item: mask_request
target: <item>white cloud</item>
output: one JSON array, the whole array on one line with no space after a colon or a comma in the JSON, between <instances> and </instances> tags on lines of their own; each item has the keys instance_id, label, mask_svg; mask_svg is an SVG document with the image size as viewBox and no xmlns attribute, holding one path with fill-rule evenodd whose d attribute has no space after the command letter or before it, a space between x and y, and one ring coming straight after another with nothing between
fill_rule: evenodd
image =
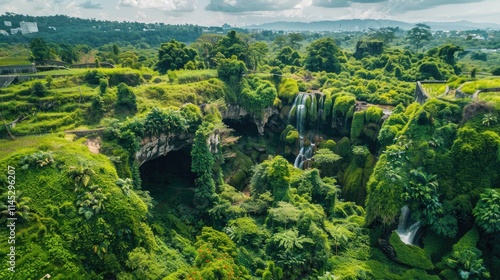
<instances>
[{"instance_id":1,"label":"white cloud","mask_svg":"<svg viewBox=\"0 0 500 280\"><path fill-rule=\"evenodd\" d=\"M120 6L137 8L146 9L159 9L165 11L188 12L194 11L195 7L195 0L119 0L118 5Z\"/></svg>"}]
</instances>

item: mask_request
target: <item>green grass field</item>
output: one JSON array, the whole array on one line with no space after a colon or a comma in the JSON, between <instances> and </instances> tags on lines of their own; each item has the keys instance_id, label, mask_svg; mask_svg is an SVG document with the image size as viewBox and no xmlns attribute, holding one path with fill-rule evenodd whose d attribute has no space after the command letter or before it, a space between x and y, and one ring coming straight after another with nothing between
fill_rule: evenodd
<instances>
[{"instance_id":1,"label":"green grass field","mask_svg":"<svg viewBox=\"0 0 500 280\"><path fill-rule=\"evenodd\" d=\"M464 84L461 90L465 93L472 94L476 92L477 90L481 90L491 88L500 88L500 79L498 78L494 78L490 79L487 79L469 82Z\"/></svg>"},{"instance_id":2,"label":"green grass field","mask_svg":"<svg viewBox=\"0 0 500 280\"><path fill-rule=\"evenodd\" d=\"M445 93L446 88L446 84L437 84L433 83L435 84L422 84L422 85L424 89L430 97L436 97L440 95Z\"/></svg>"},{"instance_id":3,"label":"green grass field","mask_svg":"<svg viewBox=\"0 0 500 280\"><path fill-rule=\"evenodd\" d=\"M0 66L17 65L28 65L32 63L26 58L28 57L25 56L16 56L14 57L0 57Z\"/></svg>"}]
</instances>

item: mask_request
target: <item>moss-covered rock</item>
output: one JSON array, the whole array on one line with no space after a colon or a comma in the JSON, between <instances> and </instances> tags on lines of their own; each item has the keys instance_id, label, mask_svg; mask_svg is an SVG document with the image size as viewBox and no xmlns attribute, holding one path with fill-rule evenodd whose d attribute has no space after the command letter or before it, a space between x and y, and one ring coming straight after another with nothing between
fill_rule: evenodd
<instances>
[{"instance_id":1,"label":"moss-covered rock","mask_svg":"<svg viewBox=\"0 0 500 280\"><path fill-rule=\"evenodd\" d=\"M434 268L434 266L427 256L425 255L425 251L421 248L417 246L409 245L403 243L396 232L393 232L390 237L389 241L395 250L397 259L402 263L412 267L426 270L430 270Z\"/></svg>"}]
</instances>

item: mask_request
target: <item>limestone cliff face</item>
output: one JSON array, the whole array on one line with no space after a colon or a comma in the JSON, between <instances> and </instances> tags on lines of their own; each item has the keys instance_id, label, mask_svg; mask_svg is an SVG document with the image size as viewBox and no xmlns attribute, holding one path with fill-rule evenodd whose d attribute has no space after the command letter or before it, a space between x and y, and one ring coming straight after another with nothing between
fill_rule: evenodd
<instances>
[{"instance_id":1,"label":"limestone cliff face","mask_svg":"<svg viewBox=\"0 0 500 280\"><path fill-rule=\"evenodd\" d=\"M172 151L177 151L190 146L193 142L194 134L190 133L181 133L177 134L170 133L151 138L147 137L142 140L139 151L136 152L135 157L140 166L145 162L167 154ZM264 128L271 117L280 113L276 108L266 108L261 116L255 116L249 113L243 108L237 105L227 105L226 109L221 111L222 117L224 119L229 119L238 120L247 117L251 117L254 121L260 134L264 134ZM217 146L220 141L220 134L218 130L216 130L207 139L208 144L212 152L217 152Z\"/></svg>"},{"instance_id":2,"label":"limestone cliff face","mask_svg":"<svg viewBox=\"0 0 500 280\"><path fill-rule=\"evenodd\" d=\"M250 115L249 114L245 109L238 105L230 104L229 104L223 109L221 109L221 114L223 119L239 119L248 115Z\"/></svg>"},{"instance_id":3,"label":"limestone cliff face","mask_svg":"<svg viewBox=\"0 0 500 280\"><path fill-rule=\"evenodd\" d=\"M231 119L236 120L241 119L248 116L252 117L257 127L258 131L261 135L264 134L264 128L268 121L270 117L271 117L275 114L279 114L279 112L276 108L270 107L266 108L261 116L257 116L253 114L248 113L245 109L239 106L240 105L228 104L224 110L221 110L222 118L225 119Z\"/></svg>"},{"instance_id":4,"label":"limestone cliff face","mask_svg":"<svg viewBox=\"0 0 500 280\"><path fill-rule=\"evenodd\" d=\"M147 137L143 139L140 145L140 149L136 152L135 157L140 166L145 162L166 155L170 152L179 150L190 147L193 143L194 135L193 133L184 133L176 134L171 133L167 134L164 134L158 137L149 138ZM218 152L218 145L220 142L219 130L215 130L206 140L211 152L216 153Z\"/></svg>"},{"instance_id":5,"label":"limestone cliff face","mask_svg":"<svg viewBox=\"0 0 500 280\"><path fill-rule=\"evenodd\" d=\"M156 158L162 156L167 155L167 153L173 151L177 151L187 147L193 143L194 134L184 133L177 134L169 133L170 134L165 134L158 137L148 138L144 138L141 143L140 148L135 155L137 162L141 165L145 162Z\"/></svg>"}]
</instances>

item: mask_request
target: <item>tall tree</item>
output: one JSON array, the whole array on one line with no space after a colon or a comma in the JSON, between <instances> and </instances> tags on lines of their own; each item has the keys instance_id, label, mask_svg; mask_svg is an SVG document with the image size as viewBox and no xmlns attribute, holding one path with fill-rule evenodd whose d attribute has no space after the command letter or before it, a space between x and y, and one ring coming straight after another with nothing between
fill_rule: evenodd
<instances>
[{"instance_id":1,"label":"tall tree","mask_svg":"<svg viewBox=\"0 0 500 280\"><path fill-rule=\"evenodd\" d=\"M311 43L307 48L307 55L305 61L305 69L312 71L322 71L339 73L341 69L340 61L337 56L340 54L340 50L332 38L321 38Z\"/></svg>"},{"instance_id":2,"label":"tall tree","mask_svg":"<svg viewBox=\"0 0 500 280\"><path fill-rule=\"evenodd\" d=\"M301 60L300 62L301 57L297 50L293 50L292 48L287 46L287 47L282 48L277 55L276 59L281 63L285 65L287 65L300 66L301 64Z\"/></svg>"},{"instance_id":3,"label":"tall tree","mask_svg":"<svg viewBox=\"0 0 500 280\"><path fill-rule=\"evenodd\" d=\"M376 29L370 28L370 32L369 37L372 39L376 39L381 41L385 44L386 44L393 41L396 36L395 35L396 32L399 31L399 27L382 27L384 28Z\"/></svg>"},{"instance_id":4,"label":"tall tree","mask_svg":"<svg viewBox=\"0 0 500 280\"><path fill-rule=\"evenodd\" d=\"M291 33L293 34L289 34L288 37L289 43L291 48L296 49L300 49L301 45L301 43L304 39L304 36L300 33Z\"/></svg>"},{"instance_id":5,"label":"tall tree","mask_svg":"<svg viewBox=\"0 0 500 280\"><path fill-rule=\"evenodd\" d=\"M430 41L432 38L431 30L430 26L427 25L422 23L418 23L414 28L409 31L408 32L406 38L415 46L416 52L418 52L422 45L424 41Z\"/></svg>"},{"instance_id":6,"label":"tall tree","mask_svg":"<svg viewBox=\"0 0 500 280\"><path fill-rule=\"evenodd\" d=\"M45 60L53 58L54 56L51 52L51 51L45 40L42 38L36 38L31 41L29 46L31 51L33 61L34 60Z\"/></svg>"},{"instance_id":7,"label":"tall tree","mask_svg":"<svg viewBox=\"0 0 500 280\"><path fill-rule=\"evenodd\" d=\"M159 52L159 60L156 65L156 68L160 73L165 74L169 70L175 70L182 69L190 61L194 61L197 55L196 49L189 48L184 44L173 39L167 43L162 43Z\"/></svg>"},{"instance_id":8,"label":"tall tree","mask_svg":"<svg viewBox=\"0 0 500 280\"><path fill-rule=\"evenodd\" d=\"M266 55L269 51L269 47L268 46L265 42L260 42L260 41L254 43L250 45L249 50L249 57L250 57L252 61L251 62L254 70L257 70L257 68L261 62L261 61Z\"/></svg>"},{"instance_id":9,"label":"tall tree","mask_svg":"<svg viewBox=\"0 0 500 280\"><path fill-rule=\"evenodd\" d=\"M287 40L286 36L282 35L281 35L279 36L278 36L274 39L273 44L273 46L274 44L276 49L281 49L287 45Z\"/></svg>"},{"instance_id":10,"label":"tall tree","mask_svg":"<svg viewBox=\"0 0 500 280\"><path fill-rule=\"evenodd\" d=\"M226 58L230 58L234 55L238 59L242 61L247 61L247 57L248 55L247 51L247 47L245 43L236 32L237 31L231 30L227 35L227 36L218 41L218 49L217 47L218 52L222 53Z\"/></svg>"},{"instance_id":11,"label":"tall tree","mask_svg":"<svg viewBox=\"0 0 500 280\"><path fill-rule=\"evenodd\" d=\"M70 63L76 62L80 59L80 54L78 50L74 47L68 44L60 44L58 50L57 48L57 53L60 59L65 62Z\"/></svg>"},{"instance_id":12,"label":"tall tree","mask_svg":"<svg viewBox=\"0 0 500 280\"><path fill-rule=\"evenodd\" d=\"M217 48L218 42L225 36L218 34L204 34L198 38L191 46L197 49L200 57L203 61L206 67L210 68L214 68L216 65L213 60L213 59L217 53Z\"/></svg>"}]
</instances>

